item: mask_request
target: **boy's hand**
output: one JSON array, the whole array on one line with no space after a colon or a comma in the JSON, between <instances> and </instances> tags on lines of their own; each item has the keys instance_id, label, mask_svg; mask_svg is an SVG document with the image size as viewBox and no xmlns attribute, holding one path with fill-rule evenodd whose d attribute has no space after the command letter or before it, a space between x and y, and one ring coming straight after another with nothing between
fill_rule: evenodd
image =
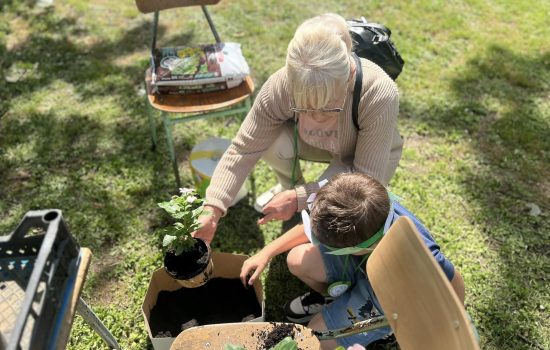
<instances>
[{"instance_id":1,"label":"boy's hand","mask_svg":"<svg viewBox=\"0 0 550 350\"><path fill-rule=\"evenodd\" d=\"M217 228L217 224L219 220L223 213L219 208L207 205L205 207L205 212L209 212L202 216L198 219L201 223L201 227L197 230L191 233L192 236L203 239L209 244L210 244L214 237Z\"/></svg>"},{"instance_id":2,"label":"boy's hand","mask_svg":"<svg viewBox=\"0 0 550 350\"><path fill-rule=\"evenodd\" d=\"M287 220L291 218L297 211L297 196L296 191L292 189L284 191L278 194L269 202L264 206L263 211L264 216L258 220L258 224L265 224L272 220Z\"/></svg>"},{"instance_id":3,"label":"boy's hand","mask_svg":"<svg viewBox=\"0 0 550 350\"><path fill-rule=\"evenodd\" d=\"M269 257L260 251L259 253L247 259L243 264L240 275L240 278L244 286L247 287L247 285L252 285L260 275L267 265L269 261ZM247 281L247 276L251 275L249 279Z\"/></svg>"}]
</instances>

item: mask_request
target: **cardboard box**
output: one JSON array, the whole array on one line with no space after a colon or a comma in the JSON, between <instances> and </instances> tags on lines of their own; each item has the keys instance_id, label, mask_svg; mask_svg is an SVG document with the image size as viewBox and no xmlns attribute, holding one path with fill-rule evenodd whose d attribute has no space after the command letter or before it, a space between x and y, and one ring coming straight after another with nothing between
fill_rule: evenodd
<instances>
[{"instance_id":1,"label":"cardboard box","mask_svg":"<svg viewBox=\"0 0 550 350\"><path fill-rule=\"evenodd\" d=\"M147 331L155 350L169 350L171 345L176 337L154 338L149 325L150 317L150 312L157 302L158 294L162 291L174 291L183 288L178 283L165 272L164 268L159 268L152 275L144 301L142 305L142 310ZM227 253L217 252L213 252L212 257L214 268L212 278L239 278L242 265L249 256ZM256 296L261 308L261 316L255 319L248 322L263 322L265 319L265 308L262 284L258 278L253 285Z\"/></svg>"}]
</instances>

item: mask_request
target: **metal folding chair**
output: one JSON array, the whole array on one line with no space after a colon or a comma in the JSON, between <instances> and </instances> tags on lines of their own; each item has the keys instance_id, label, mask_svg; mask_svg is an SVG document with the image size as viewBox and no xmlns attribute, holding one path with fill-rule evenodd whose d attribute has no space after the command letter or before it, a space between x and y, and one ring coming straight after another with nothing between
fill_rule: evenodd
<instances>
[{"instance_id":1,"label":"metal folding chair","mask_svg":"<svg viewBox=\"0 0 550 350\"><path fill-rule=\"evenodd\" d=\"M151 70L147 69L145 76L147 98L148 102L148 117L153 148L156 149L157 139L153 109L161 111L162 119L166 134L167 144L176 181L177 187L181 187L181 183L174 144L173 135L173 126L180 123L206 118L219 117L247 113L251 106L251 95L254 90L254 82L249 76L237 87L226 90L202 93L179 95L162 95L153 93L151 87ZM173 8L191 6L201 6L202 10L217 43L222 42L207 9L206 5L219 3L219 0L136 0L136 5L141 13L154 13L153 30L153 37L151 46L152 54L157 46L157 33L160 11Z\"/></svg>"}]
</instances>

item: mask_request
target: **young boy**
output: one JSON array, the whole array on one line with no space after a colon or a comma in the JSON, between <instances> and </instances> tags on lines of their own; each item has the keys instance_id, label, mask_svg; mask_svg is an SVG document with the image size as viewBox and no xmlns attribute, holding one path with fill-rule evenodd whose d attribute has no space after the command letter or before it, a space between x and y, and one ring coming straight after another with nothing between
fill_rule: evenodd
<instances>
[{"instance_id":1,"label":"young boy","mask_svg":"<svg viewBox=\"0 0 550 350\"><path fill-rule=\"evenodd\" d=\"M245 261L240 276L244 284L248 275L252 274L247 283L252 284L273 257L288 250L287 262L290 272L296 276L315 291L296 298L284 306L287 317L291 322L303 323L309 321L308 327L317 330L343 328L355 322L384 314L375 296L365 271L365 262L383 235L400 216L407 216L413 220L424 242L450 281L460 300L464 302L464 285L461 275L440 251L439 247L426 229L415 216L395 200L391 199L386 189L377 181L369 175L358 173L344 173L334 177L317 193L311 208L311 219L303 211L304 224L296 226L266 246L257 254ZM346 347L356 344L367 345L388 335L391 331L390 327L334 340L321 341L322 349L333 349L339 345ZM327 298L322 295L328 295L335 299Z\"/></svg>"}]
</instances>

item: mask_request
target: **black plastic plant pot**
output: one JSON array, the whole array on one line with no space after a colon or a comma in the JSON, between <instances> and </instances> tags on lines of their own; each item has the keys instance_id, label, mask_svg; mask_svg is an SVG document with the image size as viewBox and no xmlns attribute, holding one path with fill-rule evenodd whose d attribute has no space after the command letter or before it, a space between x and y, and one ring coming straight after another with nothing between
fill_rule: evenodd
<instances>
[{"instance_id":1,"label":"black plastic plant pot","mask_svg":"<svg viewBox=\"0 0 550 350\"><path fill-rule=\"evenodd\" d=\"M195 245L193 250L187 251L179 255L175 255L173 251L166 252L164 258L164 267L169 276L177 280L180 285L187 288L195 288L204 285L210 278L213 272L213 263L211 259L211 247L203 240L195 237Z\"/></svg>"}]
</instances>

